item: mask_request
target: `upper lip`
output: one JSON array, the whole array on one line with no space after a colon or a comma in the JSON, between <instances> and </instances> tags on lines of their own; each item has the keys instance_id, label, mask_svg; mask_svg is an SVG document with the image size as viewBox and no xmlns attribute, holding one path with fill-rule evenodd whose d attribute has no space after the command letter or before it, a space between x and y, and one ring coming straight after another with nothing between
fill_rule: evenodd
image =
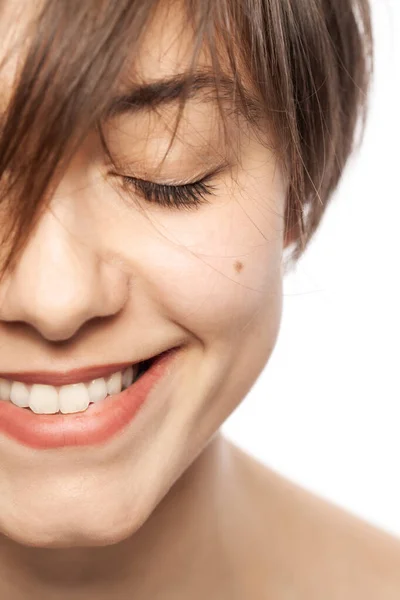
<instances>
[{"instance_id":1,"label":"upper lip","mask_svg":"<svg viewBox=\"0 0 400 600\"><path fill-rule=\"evenodd\" d=\"M104 365L98 365L82 368L78 368L63 372L45 371L29 371L0 373L1 378L28 384L40 383L55 386L59 386L88 381L99 378L108 376L114 373L125 369L136 363L130 362L124 363L116 363Z\"/></svg>"},{"instance_id":2,"label":"upper lip","mask_svg":"<svg viewBox=\"0 0 400 600\"><path fill-rule=\"evenodd\" d=\"M105 377L134 365L153 360L163 354L177 350L182 346L179 343L146 357L133 361L121 363L111 363L104 365L97 365L61 371L29 371L7 372L0 372L0 378L21 382L27 384L34 384L36 383L50 385L57 387L58 386L91 381L98 378Z\"/></svg>"}]
</instances>

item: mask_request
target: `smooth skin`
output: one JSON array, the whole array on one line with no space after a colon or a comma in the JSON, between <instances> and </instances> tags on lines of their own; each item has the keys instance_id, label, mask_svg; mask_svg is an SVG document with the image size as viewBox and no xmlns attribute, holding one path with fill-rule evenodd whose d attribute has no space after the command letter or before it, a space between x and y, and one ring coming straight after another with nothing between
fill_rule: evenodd
<instances>
[{"instance_id":1,"label":"smooth skin","mask_svg":"<svg viewBox=\"0 0 400 600\"><path fill-rule=\"evenodd\" d=\"M96 136L91 134L73 159L13 274L0 284L0 362L2 371L61 369L131 360L182 344L182 354L178 366L142 413L126 430L103 446L33 451L0 434L0 597L10 600L95 600L215 599L334 600L397 600L400 587L399 543L394 539L285 480L222 437L219 428L246 395L269 360L279 333L282 308L283 252L290 240L284 238L284 212L287 183L271 144L266 146L244 125L230 128L231 145L223 138L215 105L198 99L188 102L176 141L160 171L158 164L170 139L170 124L177 107L165 107L156 114L145 111L116 119L105 127L109 143L126 175L169 184L192 180L225 164L213 182L214 194L199 209L188 211L158 206L123 188L120 177L111 174ZM166 16L161 11L148 31L135 66L147 82L186 70L191 39L183 33L177 7ZM16 11L27 3L12 2L2 16L1 28L17 37L27 12L15 19ZM13 72L18 56L14 54L1 74L3 89L11 89ZM205 52L199 65L208 65Z\"/></svg>"}]
</instances>

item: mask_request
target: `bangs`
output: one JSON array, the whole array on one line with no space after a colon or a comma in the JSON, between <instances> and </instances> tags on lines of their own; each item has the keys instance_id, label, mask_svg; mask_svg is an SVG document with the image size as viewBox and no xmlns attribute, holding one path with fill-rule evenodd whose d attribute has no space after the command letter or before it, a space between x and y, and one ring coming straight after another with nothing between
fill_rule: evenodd
<instances>
[{"instance_id":1,"label":"bangs","mask_svg":"<svg viewBox=\"0 0 400 600\"><path fill-rule=\"evenodd\" d=\"M0 209L3 215L1 248L2 262L1 276L13 269L33 230L74 154L90 132L97 129L100 134L105 152L112 161L101 127L102 119L111 113L114 94L128 71L130 83L140 79L134 68L134 58L139 55L141 44L158 10L180 9L182 13L182 31L192 30L192 49L184 84L179 91L180 108L171 142L176 132L186 100L199 82L196 66L201 53L207 44L212 65L208 77L214 84L216 99L221 109L227 98L225 81L220 63L221 44L216 48L216 31L230 33L228 2L215 3L211 0L165 3L158 0L119 0L117 8L113 0L92 0L76 5L55 0L46 0L41 9L28 23L18 50L23 58L10 87L11 94L0 120ZM229 99L244 96L239 109L254 119L254 106L250 106L241 84L229 90ZM235 53L231 47L225 47L225 55L231 59L231 73L237 73ZM2 69L8 64L6 56L2 63ZM154 93L154 108L158 104Z\"/></svg>"}]
</instances>

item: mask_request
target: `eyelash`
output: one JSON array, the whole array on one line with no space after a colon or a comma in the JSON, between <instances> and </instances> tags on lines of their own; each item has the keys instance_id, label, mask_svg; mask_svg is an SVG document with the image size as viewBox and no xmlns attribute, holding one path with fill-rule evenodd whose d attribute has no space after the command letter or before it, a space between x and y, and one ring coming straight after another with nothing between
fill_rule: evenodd
<instances>
[{"instance_id":1,"label":"eyelash","mask_svg":"<svg viewBox=\"0 0 400 600\"><path fill-rule=\"evenodd\" d=\"M175 209L187 209L191 210L196 209L201 205L209 203L207 196L214 194L213 187L208 181L212 175L207 175L201 180L187 184L177 185L157 184L153 182L136 178L129 176L122 177L124 183L142 195L147 202L154 203L164 207Z\"/></svg>"}]
</instances>

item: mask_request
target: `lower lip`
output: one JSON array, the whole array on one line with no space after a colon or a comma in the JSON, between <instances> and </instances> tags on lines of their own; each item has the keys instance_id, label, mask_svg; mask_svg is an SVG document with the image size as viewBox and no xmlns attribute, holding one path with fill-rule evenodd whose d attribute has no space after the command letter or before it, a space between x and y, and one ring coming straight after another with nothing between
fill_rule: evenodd
<instances>
[{"instance_id":1,"label":"lower lip","mask_svg":"<svg viewBox=\"0 0 400 600\"><path fill-rule=\"evenodd\" d=\"M103 444L125 428L134 418L140 408L144 403L155 386L162 378L166 371L177 355L178 348L174 348L161 354L144 374L128 388L118 394L106 397L102 402L92 403L86 411L66 415L61 413L49 415L45 414L36 414L29 409L22 409L7 401L0 400L0 432L26 446L36 449L60 448L67 446L83 446Z\"/></svg>"}]
</instances>

